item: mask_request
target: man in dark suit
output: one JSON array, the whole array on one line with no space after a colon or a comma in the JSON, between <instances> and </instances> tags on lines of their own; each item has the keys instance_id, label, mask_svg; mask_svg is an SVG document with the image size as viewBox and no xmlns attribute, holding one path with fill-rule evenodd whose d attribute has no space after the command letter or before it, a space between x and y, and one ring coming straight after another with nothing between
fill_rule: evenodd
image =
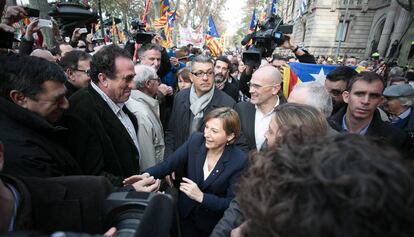
<instances>
[{"instance_id":1,"label":"man in dark suit","mask_svg":"<svg viewBox=\"0 0 414 237\"><path fill-rule=\"evenodd\" d=\"M255 71L249 84L250 89L249 92L251 96L250 102L241 102L236 105L235 109L238 113L240 118L242 130L242 135L237 144L247 150L254 150L252 149L260 150L265 141L265 133L267 130L275 107L284 102L279 98L278 93L281 87L282 78L278 69L272 66L264 66Z\"/></svg>"},{"instance_id":2,"label":"man in dark suit","mask_svg":"<svg viewBox=\"0 0 414 237\"><path fill-rule=\"evenodd\" d=\"M234 107L235 102L230 96L214 87L214 66L211 58L201 55L194 58L190 65L190 78L193 83L192 87L187 89L181 90L175 97L169 124L165 132L165 140L166 146L165 153L165 157L169 155L185 142L192 132L197 131L203 131L204 127L203 117L210 111L216 108L223 107Z\"/></svg>"},{"instance_id":3,"label":"man in dark suit","mask_svg":"<svg viewBox=\"0 0 414 237\"><path fill-rule=\"evenodd\" d=\"M384 99L382 94L384 89L384 84L381 78L374 72L361 72L361 73L352 77L346 89L342 94L343 99L346 105L330 118L335 129L342 132L359 134L365 136L378 137L393 146L398 150L406 153L410 148L408 147L409 141L408 135L401 130L381 120L377 107L382 104Z\"/></svg>"},{"instance_id":4,"label":"man in dark suit","mask_svg":"<svg viewBox=\"0 0 414 237\"><path fill-rule=\"evenodd\" d=\"M77 159L85 174L96 175L106 175L114 185L119 186L124 178L136 174L139 170L139 156L137 134L137 121L135 117L123 104L128 100L134 85L133 79L135 75L134 66L128 52L115 45L111 45L103 48L92 57L90 77L92 81L87 88L81 89L70 98L71 105L62 122L69 128L68 148Z\"/></svg>"},{"instance_id":5,"label":"man in dark suit","mask_svg":"<svg viewBox=\"0 0 414 237\"><path fill-rule=\"evenodd\" d=\"M237 102L238 100L239 94L238 85L237 81L233 78L231 77L230 72L231 61L225 56L220 56L216 59L214 68L215 84L216 88L221 90L227 94L231 97Z\"/></svg>"}]
</instances>

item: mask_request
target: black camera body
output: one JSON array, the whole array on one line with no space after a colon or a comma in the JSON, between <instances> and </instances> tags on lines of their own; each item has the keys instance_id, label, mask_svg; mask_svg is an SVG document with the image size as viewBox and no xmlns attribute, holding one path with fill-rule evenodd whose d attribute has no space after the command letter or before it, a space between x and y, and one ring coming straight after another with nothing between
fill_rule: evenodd
<instances>
[{"instance_id":1,"label":"black camera body","mask_svg":"<svg viewBox=\"0 0 414 237\"><path fill-rule=\"evenodd\" d=\"M116 227L117 230L116 237L126 237L159 236L168 236L174 225L174 220L173 218L175 211L173 199L170 195L144 192L114 192L109 195L106 200L104 206L104 224L105 228Z\"/></svg>"},{"instance_id":2,"label":"black camera body","mask_svg":"<svg viewBox=\"0 0 414 237\"><path fill-rule=\"evenodd\" d=\"M276 15L271 16L266 18L266 19L261 25L257 25L255 29L260 28L259 30L249 34L245 36L241 43L244 45L248 44L249 41L252 40L252 44L248 47L247 51L243 53L243 62L247 65L257 68L260 64L263 57L270 57L272 54L275 48L281 46L285 41L289 40L289 36L284 35L292 33L293 25L284 25L282 18Z\"/></svg>"},{"instance_id":3,"label":"black camera body","mask_svg":"<svg viewBox=\"0 0 414 237\"><path fill-rule=\"evenodd\" d=\"M148 33L145 29L145 24L137 18L136 18L131 21L131 26L133 30L136 30L136 33L134 33L133 37L138 44L144 44L151 43L152 38L155 36L155 33L148 31Z\"/></svg>"}]
</instances>

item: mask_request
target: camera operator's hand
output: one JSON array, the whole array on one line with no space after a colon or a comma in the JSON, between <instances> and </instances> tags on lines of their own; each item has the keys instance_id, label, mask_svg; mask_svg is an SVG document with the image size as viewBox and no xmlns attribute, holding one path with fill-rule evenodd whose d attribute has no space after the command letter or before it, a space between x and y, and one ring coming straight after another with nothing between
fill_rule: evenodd
<instances>
[{"instance_id":1,"label":"camera operator's hand","mask_svg":"<svg viewBox=\"0 0 414 237\"><path fill-rule=\"evenodd\" d=\"M191 180L187 178L183 177L183 182L180 183L180 188L178 188L190 198L200 203L203 201L203 193L199 188L196 183Z\"/></svg>"},{"instance_id":2,"label":"camera operator's hand","mask_svg":"<svg viewBox=\"0 0 414 237\"><path fill-rule=\"evenodd\" d=\"M73 32L72 36L71 41L75 42L78 41L81 35L79 31L80 31L80 28L75 28L75 30Z\"/></svg>"},{"instance_id":3,"label":"camera operator's hand","mask_svg":"<svg viewBox=\"0 0 414 237\"><path fill-rule=\"evenodd\" d=\"M24 37L27 41L33 41L33 33L40 31L40 27L38 26L39 20L36 18L27 26L26 31Z\"/></svg>"},{"instance_id":4,"label":"camera operator's hand","mask_svg":"<svg viewBox=\"0 0 414 237\"><path fill-rule=\"evenodd\" d=\"M2 18L2 23L10 26L14 23L27 16L27 14L23 7L17 6L9 6L6 11Z\"/></svg>"},{"instance_id":5,"label":"camera operator's hand","mask_svg":"<svg viewBox=\"0 0 414 237\"><path fill-rule=\"evenodd\" d=\"M158 33L153 37L152 42L154 44L160 45L163 39L161 35Z\"/></svg>"}]
</instances>

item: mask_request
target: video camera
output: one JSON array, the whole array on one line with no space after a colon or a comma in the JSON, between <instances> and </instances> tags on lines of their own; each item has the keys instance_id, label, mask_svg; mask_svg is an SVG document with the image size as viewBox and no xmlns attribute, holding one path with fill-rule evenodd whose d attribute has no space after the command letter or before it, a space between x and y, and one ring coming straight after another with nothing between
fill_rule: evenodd
<instances>
[{"instance_id":1,"label":"video camera","mask_svg":"<svg viewBox=\"0 0 414 237\"><path fill-rule=\"evenodd\" d=\"M287 34L291 34L293 29L293 25L284 25L282 18L276 15L271 16L266 18L266 20L261 24L257 23L254 32L249 34L245 36L243 40L241 41L242 45L247 45L250 40L252 40L252 44L248 47L247 51L243 53L243 61L245 64L256 68L260 66L261 61L262 57L270 57L275 49L276 47L280 47L285 41L289 40L289 36L284 35ZM260 29L257 31L258 26Z\"/></svg>"},{"instance_id":2,"label":"video camera","mask_svg":"<svg viewBox=\"0 0 414 237\"><path fill-rule=\"evenodd\" d=\"M137 18L134 18L131 23L131 26L133 30L137 30L136 31L133 36L135 40L138 44L144 44L151 43L152 38L155 36L155 33L153 32L148 31L148 33L145 29L145 24Z\"/></svg>"},{"instance_id":3,"label":"video camera","mask_svg":"<svg viewBox=\"0 0 414 237\"><path fill-rule=\"evenodd\" d=\"M174 218L176 215L173 201L171 196L163 194L140 192L114 192L107 197L104 208L105 214L104 224L106 228L115 227L117 228L117 232L116 236L119 237L163 236L169 236L170 232L178 229L178 224ZM178 236L178 234L170 233L174 236Z\"/></svg>"}]
</instances>

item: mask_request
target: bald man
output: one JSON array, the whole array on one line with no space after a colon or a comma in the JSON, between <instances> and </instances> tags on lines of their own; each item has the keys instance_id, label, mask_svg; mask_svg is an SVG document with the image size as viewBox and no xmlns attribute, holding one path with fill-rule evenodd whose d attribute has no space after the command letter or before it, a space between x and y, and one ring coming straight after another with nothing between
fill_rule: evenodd
<instances>
[{"instance_id":1,"label":"bald man","mask_svg":"<svg viewBox=\"0 0 414 237\"><path fill-rule=\"evenodd\" d=\"M282 77L278 69L270 65L261 67L253 73L252 78L249 83L249 92L251 96L250 102L241 102L236 105L235 109L238 113L241 121L242 131L242 135L238 142L238 145L245 149L252 150L254 149L259 150L261 149L265 140L265 132L267 131L274 109L282 102L278 95L281 88Z\"/></svg>"},{"instance_id":2,"label":"bald man","mask_svg":"<svg viewBox=\"0 0 414 237\"><path fill-rule=\"evenodd\" d=\"M36 49L29 55L32 56L45 59L46 60L51 62L56 63L56 57L52 55L53 54L49 51L44 49Z\"/></svg>"}]
</instances>

